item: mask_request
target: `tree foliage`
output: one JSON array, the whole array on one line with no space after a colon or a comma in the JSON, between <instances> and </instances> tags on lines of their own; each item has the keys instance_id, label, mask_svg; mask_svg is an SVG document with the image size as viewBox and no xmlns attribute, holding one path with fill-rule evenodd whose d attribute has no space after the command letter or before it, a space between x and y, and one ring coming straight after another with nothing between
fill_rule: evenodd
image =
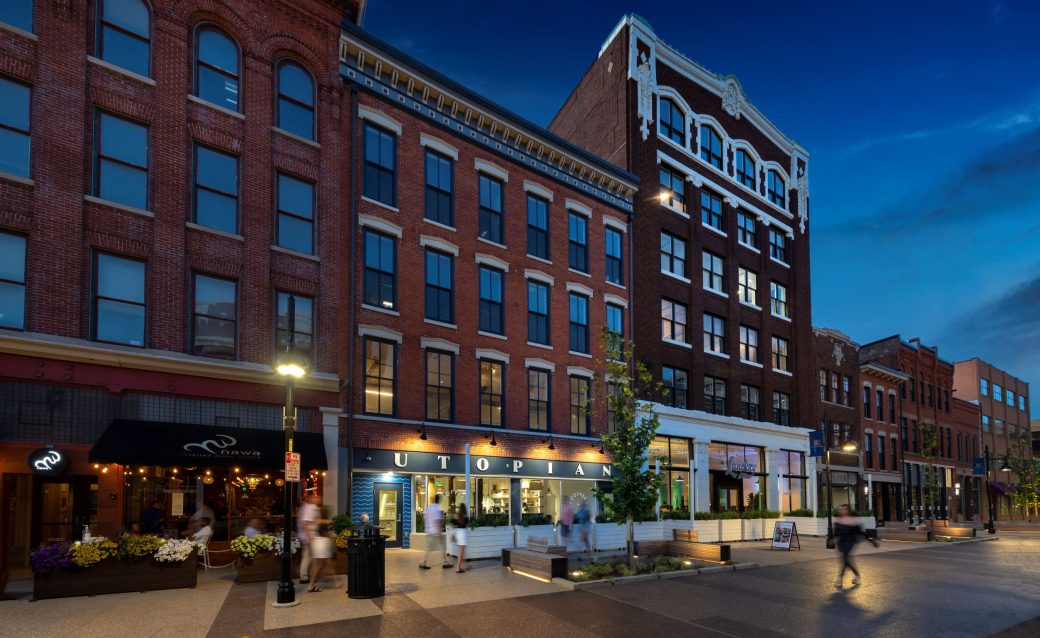
<instances>
[{"instance_id":1,"label":"tree foliage","mask_svg":"<svg viewBox=\"0 0 1040 638\"><path fill-rule=\"evenodd\" d=\"M1040 506L1040 496L1037 491L1040 487L1040 469L1037 465L1037 461L1032 458L1030 433L1028 429L1013 441L1008 450L1007 461L1015 480L1013 497L1014 501L1023 511L1027 518L1031 520L1036 519Z\"/></svg>"}]
</instances>

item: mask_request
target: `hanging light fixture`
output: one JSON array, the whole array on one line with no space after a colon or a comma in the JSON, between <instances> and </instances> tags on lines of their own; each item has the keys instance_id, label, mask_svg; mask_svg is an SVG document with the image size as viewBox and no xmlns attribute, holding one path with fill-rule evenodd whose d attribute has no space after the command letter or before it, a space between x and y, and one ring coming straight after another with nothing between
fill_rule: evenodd
<instances>
[{"instance_id":1,"label":"hanging light fixture","mask_svg":"<svg viewBox=\"0 0 1040 638\"><path fill-rule=\"evenodd\" d=\"M493 446L497 446L497 443L494 432L492 432L491 435L490 445Z\"/></svg>"},{"instance_id":2,"label":"hanging light fixture","mask_svg":"<svg viewBox=\"0 0 1040 638\"><path fill-rule=\"evenodd\" d=\"M419 435L419 439L424 441L429 440L425 430L425 423L423 423L417 431Z\"/></svg>"},{"instance_id":3,"label":"hanging light fixture","mask_svg":"<svg viewBox=\"0 0 1040 638\"><path fill-rule=\"evenodd\" d=\"M551 434L548 438L549 439L544 439L543 438L542 443L544 443L548 442L547 450L555 450L554 441L553 437Z\"/></svg>"}]
</instances>

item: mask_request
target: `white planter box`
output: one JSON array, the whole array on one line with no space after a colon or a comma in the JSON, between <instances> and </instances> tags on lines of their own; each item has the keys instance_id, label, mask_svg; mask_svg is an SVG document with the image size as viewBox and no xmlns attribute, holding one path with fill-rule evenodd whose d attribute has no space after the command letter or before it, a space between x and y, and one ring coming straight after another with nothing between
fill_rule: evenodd
<instances>
[{"instance_id":1,"label":"white planter box","mask_svg":"<svg viewBox=\"0 0 1040 638\"><path fill-rule=\"evenodd\" d=\"M556 535L556 527L552 525L534 525L525 527L519 524L515 529L516 546L521 548L526 547L528 538L532 536L545 538L549 539L549 545L560 544ZM576 526L572 526L571 531L572 540L576 533L580 542L580 531L577 531Z\"/></svg>"},{"instance_id":2,"label":"white planter box","mask_svg":"<svg viewBox=\"0 0 1040 638\"><path fill-rule=\"evenodd\" d=\"M465 557L470 559L487 558L496 558L501 556L501 549L514 546L514 530L510 525L500 527L484 527L468 530L467 544ZM447 553L457 557L458 551L457 545L448 542ZM451 527L447 533L451 535Z\"/></svg>"},{"instance_id":3,"label":"white planter box","mask_svg":"<svg viewBox=\"0 0 1040 638\"><path fill-rule=\"evenodd\" d=\"M739 519L721 519L718 521L719 529L719 540L723 542L738 541L742 540L743 527L742 525L743 521Z\"/></svg>"},{"instance_id":4,"label":"white planter box","mask_svg":"<svg viewBox=\"0 0 1040 638\"><path fill-rule=\"evenodd\" d=\"M769 519L757 519L757 522L761 524L761 528L760 534L755 540L771 539L774 530L775 524L779 519L767 518Z\"/></svg>"},{"instance_id":5,"label":"white planter box","mask_svg":"<svg viewBox=\"0 0 1040 638\"><path fill-rule=\"evenodd\" d=\"M660 521L646 522L635 523L634 528L634 541L657 541L664 540L664 524Z\"/></svg>"},{"instance_id":6,"label":"white planter box","mask_svg":"<svg viewBox=\"0 0 1040 638\"><path fill-rule=\"evenodd\" d=\"M663 540L670 540L674 539L673 530L688 530L693 529L689 520L667 520L663 521L662 520L664 536Z\"/></svg>"},{"instance_id":7,"label":"white planter box","mask_svg":"<svg viewBox=\"0 0 1040 638\"><path fill-rule=\"evenodd\" d=\"M698 542L714 543L719 541L719 521L715 520L698 520L693 522L693 529L698 532Z\"/></svg>"},{"instance_id":8,"label":"white planter box","mask_svg":"<svg viewBox=\"0 0 1040 638\"><path fill-rule=\"evenodd\" d=\"M864 529L877 529L877 521L875 516L870 516L868 517L864 517L860 520L862 520L864 525Z\"/></svg>"},{"instance_id":9,"label":"white planter box","mask_svg":"<svg viewBox=\"0 0 1040 638\"><path fill-rule=\"evenodd\" d=\"M827 518L803 517L794 517L784 516L782 520L795 522L798 533L805 536L827 536Z\"/></svg>"},{"instance_id":10,"label":"white planter box","mask_svg":"<svg viewBox=\"0 0 1040 638\"><path fill-rule=\"evenodd\" d=\"M595 523L593 527L592 540L594 549L598 551L609 550L622 550L626 548L626 530L625 526L614 523L607 522L605 523Z\"/></svg>"}]
</instances>

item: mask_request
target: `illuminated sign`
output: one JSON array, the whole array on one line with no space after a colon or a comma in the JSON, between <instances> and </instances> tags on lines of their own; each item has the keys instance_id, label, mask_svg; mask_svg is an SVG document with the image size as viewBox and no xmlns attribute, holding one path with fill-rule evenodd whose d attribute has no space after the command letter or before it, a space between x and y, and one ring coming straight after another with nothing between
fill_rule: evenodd
<instances>
[{"instance_id":1,"label":"illuminated sign","mask_svg":"<svg viewBox=\"0 0 1040 638\"><path fill-rule=\"evenodd\" d=\"M63 473L67 469L69 462L65 454L53 448L43 448L32 451L28 458L28 464L30 468L34 473L44 475L58 475Z\"/></svg>"}]
</instances>

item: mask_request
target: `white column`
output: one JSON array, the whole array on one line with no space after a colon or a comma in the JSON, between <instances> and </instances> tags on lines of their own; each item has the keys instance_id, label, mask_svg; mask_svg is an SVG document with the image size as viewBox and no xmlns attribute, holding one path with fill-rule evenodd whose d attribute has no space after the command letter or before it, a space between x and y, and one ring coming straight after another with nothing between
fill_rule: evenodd
<instances>
[{"instance_id":1,"label":"white column","mask_svg":"<svg viewBox=\"0 0 1040 638\"><path fill-rule=\"evenodd\" d=\"M780 480L779 455L779 449L768 448L766 451L766 469L767 475L766 479L767 483L766 488L766 505L765 509L771 509L777 511L781 511L780 502L779 479Z\"/></svg>"},{"instance_id":2,"label":"white column","mask_svg":"<svg viewBox=\"0 0 1040 638\"><path fill-rule=\"evenodd\" d=\"M339 506L340 482L343 469L339 465L339 416L342 411L339 407L320 407L322 422L322 431L328 469L324 478L323 505L328 506L333 513L340 513ZM345 478L350 481L350 476Z\"/></svg>"},{"instance_id":3,"label":"white column","mask_svg":"<svg viewBox=\"0 0 1040 638\"><path fill-rule=\"evenodd\" d=\"M817 484L819 479L818 474L818 466L817 457L806 456L805 461L806 465L805 472L807 476L807 493L806 498L808 501L805 506L813 511L814 515L818 512L818 505Z\"/></svg>"},{"instance_id":4,"label":"white column","mask_svg":"<svg viewBox=\"0 0 1040 638\"><path fill-rule=\"evenodd\" d=\"M694 441L693 467L695 471L692 475L691 481L694 485L695 494L693 500L695 507L695 511L706 512L710 510L709 455L709 441Z\"/></svg>"}]
</instances>

